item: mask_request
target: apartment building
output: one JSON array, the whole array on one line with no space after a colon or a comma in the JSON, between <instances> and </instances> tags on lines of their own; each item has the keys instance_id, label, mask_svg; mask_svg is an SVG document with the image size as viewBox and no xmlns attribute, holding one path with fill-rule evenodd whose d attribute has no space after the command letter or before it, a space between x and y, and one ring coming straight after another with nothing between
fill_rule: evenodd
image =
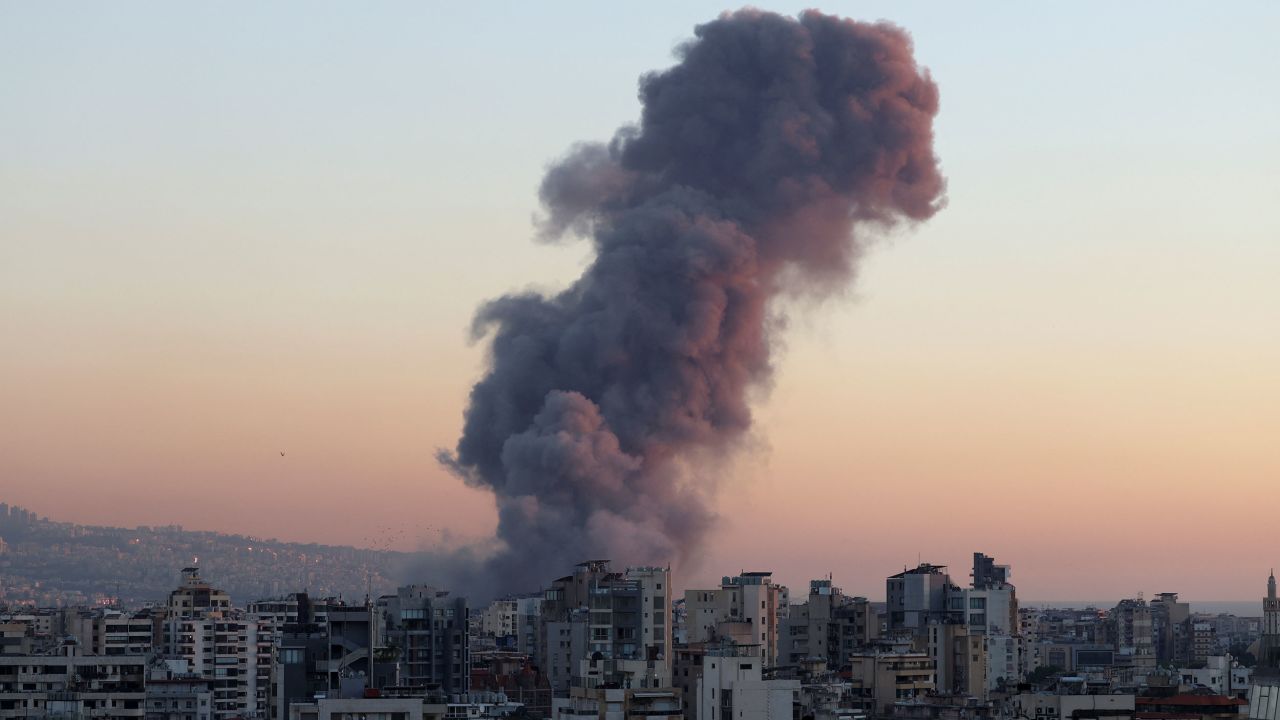
<instances>
[{"instance_id":1,"label":"apartment building","mask_svg":"<svg viewBox=\"0 0 1280 720\"><path fill-rule=\"evenodd\" d=\"M0 720L39 720L43 718L78 717L106 720L144 720L145 691L144 686L146 658L133 656L98 656L84 655L73 641L62 646L57 654L28 656L0 656Z\"/></svg>"},{"instance_id":2,"label":"apartment building","mask_svg":"<svg viewBox=\"0 0 1280 720\"><path fill-rule=\"evenodd\" d=\"M729 648L724 651L706 653L701 658L701 667L694 694L686 697L686 720L763 720L792 717L793 708L798 701L800 682L796 679L765 679L760 658L754 653L744 653L735 648Z\"/></svg>"},{"instance_id":3,"label":"apartment building","mask_svg":"<svg viewBox=\"0 0 1280 720\"><path fill-rule=\"evenodd\" d=\"M671 682L672 641L670 570L662 567L631 567L622 572L611 571L608 561L588 561L576 566L573 574L556 580L545 593L542 607L541 660L556 693L561 695L572 686L575 676L581 676L584 660L611 661L601 666L603 672L618 675L603 682L644 682L647 688L667 687ZM570 626L584 624L586 652L577 655L577 631Z\"/></svg>"},{"instance_id":4,"label":"apartment building","mask_svg":"<svg viewBox=\"0 0 1280 720\"><path fill-rule=\"evenodd\" d=\"M865 597L847 597L840 588L835 586L830 578L810 581L808 597L804 603L791 605L781 623L777 663L785 665L798 665L808 660L821 658L832 668L844 667L848 655L866 648L878 638L880 629L877 613Z\"/></svg>"},{"instance_id":5,"label":"apartment building","mask_svg":"<svg viewBox=\"0 0 1280 720\"><path fill-rule=\"evenodd\" d=\"M927 652L869 652L852 654L849 658L849 677L854 689L864 698L869 699L877 712L887 712L895 702L919 698L935 692L936 664Z\"/></svg>"},{"instance_id":6,"label":"apartment building","mask_svg":"<svg viewBox=\"0 0 1280 720\"><path fill-rule=\"evenodd\" d=\"M723 578L719 590L685 590L685 620L686 642L691 644L712 642L727 639L741 646L752 646L758 653L760 662L772 666L779 656L779 627L788 614L788 589L773 582L771 572L749 572L736 576Z\"/></svg>"},{"instance_id":7,"label":"apartment building","mask_svg":"<svg viewBox=\"0 0 1280 720\"><path fill-rule=\"evenodd\" d=\"M380 598L378 602L383 627L381 637L383 646L396 649L400 670L400 684L452 693L466 693L470 686L469 607L466 599L429 586L413 585L399 588L396 595ZM334 611L330 610L330 628L335 627Z\"/></svg>"}]
</instances>

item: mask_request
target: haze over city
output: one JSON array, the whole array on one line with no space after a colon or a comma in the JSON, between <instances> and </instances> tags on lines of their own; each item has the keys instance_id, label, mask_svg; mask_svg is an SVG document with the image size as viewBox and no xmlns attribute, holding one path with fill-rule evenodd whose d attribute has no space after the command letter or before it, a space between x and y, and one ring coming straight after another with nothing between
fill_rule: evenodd
<instances>
[{"instance_id":1,"label":"haze over city","mask_svg":"<svg viewBox=\"0 0 1280 720\"><path fill-rule=\"evenodd\" d=\"M466 486L435 458L457 444L471 386L485 375L487 344L468 340L473 313L485 301L516 290L561 291L590 265L590 242L536 243L542 174L579 142L604 142L641 115L636 79L674 64L673 49L725 8L706 3L481 7L397 4L254 7L251 22L211 6L8 4L0 12L0 500L64 521L123 526L170 524L288 540L415 551L487 541L497 528L493 494ZM932 146L946 179L945 206L927 221L870 234L853 282L820 300L783 294L786 328L774 334L771 379L748 394L755 420L739 448L721 460L713 526L678 586L714 583L726 572L766 570L795 589L832 572L848 592L880 596L885 576L922 561L950 565L960 577L978 549L1012 565L1021 598L1109 600L1174 589L1189 599L1254 601L1280 553L1271 541L1273 484L1280 475L1280 221L1276 217L1280 100L1267 87L1279 66L1272 36L1280 11L1273 3L1239 3L1222 12L1157 3L1050 7L1002 3L973 7L860 3L825 10L904 27L940 95ZM793 17L801 6L768 6Z\"/></svg>"}]
</instances>

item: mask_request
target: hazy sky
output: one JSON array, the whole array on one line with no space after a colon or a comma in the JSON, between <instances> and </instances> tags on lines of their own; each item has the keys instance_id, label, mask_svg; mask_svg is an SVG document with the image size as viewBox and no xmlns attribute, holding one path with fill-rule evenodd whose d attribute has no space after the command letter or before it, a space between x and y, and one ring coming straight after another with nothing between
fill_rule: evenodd
<instances>
[{"instance_id":1,"label":"hazy sky","mask_svg":"<svg viewBox=\"0 0 1280 720\"><path fill-rule=\"evenodd\" d=\"M576 141L604 139L638 114L637 76L672 63L671 49L726 6L704 3L323 3L227 4L0 3L0 499L64 520L123 525L171 523L294 540L380 545L404 531L399 547L488 536L495 522L490 497L446 475L431 456L456 441L467 391L484 367L483 345L467 344L467 324L478 302L514 288L561 288L583 269L586 247L535 245L531 223L541 171ZM942 90L937 149L949 181L949 207L926 225L879 241L844 299L790 310L773 387L758 397L755 440L723 474L721 527L690 584L745 570L772 569L793 587L831 571L846 591L882 597L884 576L920 559L954 565L960 580L975 549L1011 564L1023 598L1099 598L1174 590L1197 599L1254 599L1280 554L1275 534L1280 475L1280 129L1280 3L924 3L830 3L821 10L904 25Z\"/></svg>"}]
</instances>

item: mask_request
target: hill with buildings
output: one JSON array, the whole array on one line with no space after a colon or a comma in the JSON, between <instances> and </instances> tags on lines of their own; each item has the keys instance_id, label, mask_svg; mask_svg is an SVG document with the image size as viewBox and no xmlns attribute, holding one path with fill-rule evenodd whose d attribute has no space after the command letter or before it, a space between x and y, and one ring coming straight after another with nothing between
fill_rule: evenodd
<instances>
[{"instance_id":1,"label":"hill with buildings","mask_svg":"<svg viewBox=\"0 0 1280 720\"><path fill-rule=\"evenodd\" d=\"M337 596L362 599L368 589L378 594L395 588L390 572L406 557L404 553L328 545L294 543L214 532L190 531L177 525L128 528L82 525L52 520L21 508L0 503L0 605L34 604L41 606L108 604L116 601L130 605L162 600L177 584L181 568L198 564L204 576L242 602L305 589L318 597Z\"/></svg>"}]
</instances>

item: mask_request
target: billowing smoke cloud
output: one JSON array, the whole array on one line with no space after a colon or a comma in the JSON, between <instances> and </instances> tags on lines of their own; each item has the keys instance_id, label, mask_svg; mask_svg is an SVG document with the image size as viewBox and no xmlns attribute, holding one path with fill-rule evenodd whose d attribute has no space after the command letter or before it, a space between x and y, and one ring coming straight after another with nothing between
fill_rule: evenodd
<instances>
[{"instance_id":1,"label":"billowing smoke cloud","mask_svg":"<svg viewBox=\"0 0 1280 720\"><path fill-rule=\"evenodd\" d=\"M493 490L500 518L494 553L476 565L437 555L432 569L470 567L445 581L478 592L536 589L584 558L679 564L698 549L713 520L714 458L731 449L752 424L747 391L770 378L769 300L781 292L820 294L840 289L853 274L860 247L854 227L924 220L942 204L944 185L932 147L932 121L938 108L938 88L915 63L907 33L886 23L866 24L806 11L797 19L746 9L697 27L696 38L680 48L678 65L640 79L643 113L638 126L621 128L610 143L579 145L548 171L541 188L544 238L586 234L595 243L595 259L577 281L558 295L516 294L495 299L479 309L473 329L476 339L492 335L490 370L472 389L461 440L441 461L472 485Z\"/></svg>"}]
</instances>

